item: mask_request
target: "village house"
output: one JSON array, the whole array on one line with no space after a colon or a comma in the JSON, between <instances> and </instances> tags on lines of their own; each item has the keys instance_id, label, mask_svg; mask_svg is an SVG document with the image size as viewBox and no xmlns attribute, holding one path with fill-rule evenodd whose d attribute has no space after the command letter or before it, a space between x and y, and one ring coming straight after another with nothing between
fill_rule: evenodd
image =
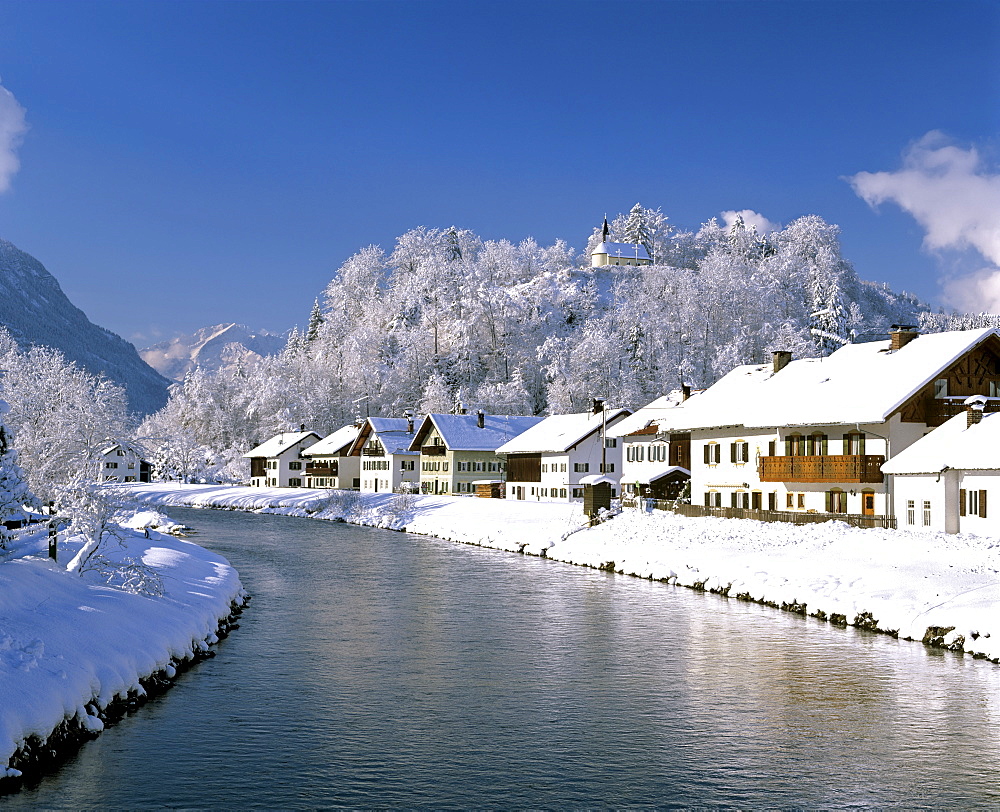
<instances>
[{"instance_id":1,"label":"village house","mask_svg":"<svg viewBox=\"0 0 1000 812\"><path fill-rule=\"evenodd\" d=\"M957 414L884 464L881 471L893 480L894 504L897 528L954 533L964 532L994 536L1000 535L1000 416L983 414L990 402L986 397L974 396L967 399L965 412Z\"/></svg>"},{"instance_id":2,"label":"village house","mask_svg":"<svg viewBox=\"0 0 1000 812\"><path fill-rule=\"evenodd\" d=\"M150 464L141 458L135 449L119 444L114 444L102 450L100 455L98 481L112 483L150 482Z\"/></svg>"},{"instance_id":3,"label":"village house","mask_svg":"<svg viewBox=\"0 0 1000 812\"><path fill-rule=\"evenodd\" d=\"M667 411L680 406L692 395L690 387L685 386L655 400L620 422L609 433L618 439L622 446L621 491L623 495L664 500L675 500L685 492L691 477L691 464L690 455L691 435L689 431L673 432L660 429L659 423Z\"/></svg>"},{"instance_id":4,"label":"village house","mask_svg":"<svg viewBox=\"0 0 1000 812\"><path fill-rule=\"evenodd\" d=\"M487 415L480 411L476 415L462 414L429 414L423 419L409 448L419 453L419 480L421 493L446 494L472 494L476 492L476 483L503 479L504 463L496 451L501 445L542 421L543 417L496 415Z\"/></svg>"},{"instance_id":5,"label":"village house","mask_svg":"<svg viewBox=\"0 0 1000 812\"><path fill-rule=\"evenodd\" d=\"M418 463L420 451L410 451L410 445L414 438L414 420L408 411L405 416L400 418L369 417L362 424L358 435L351 447L351 458L359 461L362 492L402 492L416 489L419 481Z\"/></svg>"},{"instance_id":6,"label":"village house","mask_svg":"<svg viewBox=\"0 0 1000 812\"><path fill-rule=\"evenodd\" d=\"M282 432L242 456L250 459L251 469L251 487L303 487L307 460L303 455L304 450L318 443L322 438L315 432L303 430L297 432Z\"/></svg>"},{"instance_id":7,"label":"village house","mask_svg":"<svg viewBox=\"0 0 1000 812\"><path fill-rule=\"evenodd\" d=\"M584 497L583 477L597 473L612 481L612 497L616 497L622 464L622 451L618 439L609 432L632 412L626 409L605 410L603 401L595 400L593 409L588 412L550 416L497 448L497 454L506 457L506 496L511 499L545 501L577 501Z\"/></svg>"},{"instance_id":8,"label":"village house","mask_svg":"<svg viewBox=\"0 0 1000 812\"><path fill-rule=\"evenodd\" d=\"M987 411L1000 409L1000 339L992 329L919 335L909 327L896 327L889 341L847 345L824 358L791 360L789 352L774 352L773 364L739 366L699 396L669 410L657 422L658 433L690 433L691 502L703 506L855 516L858 523L880 523L893 516L890 485L882 471L882 464L961 410L965 399L977 393L988 397Z\"/></svg>"},{"instance_id":9,"label":"village house","mask_svg":"<svg viewBox=\"0 0 1000 812\"><path fill-rule=\"evenodd\" d=\"M360 459L350 456L350 450L360 431L359 425L345 426L306 449L301 455L305 458L304 483L306 488L326 488L360 490Z\"/></svg>"}]
</instances>

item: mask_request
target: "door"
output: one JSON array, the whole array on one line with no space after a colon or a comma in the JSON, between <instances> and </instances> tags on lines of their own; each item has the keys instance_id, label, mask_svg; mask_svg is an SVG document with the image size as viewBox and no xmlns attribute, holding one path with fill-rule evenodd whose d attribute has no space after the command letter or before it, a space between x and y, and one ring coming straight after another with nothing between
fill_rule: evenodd
<instances>
[{"instance_id":1,"label":"door","mask_svg":"<svg viewBox=\"0 0 1000 812\"><path fill-rule=\"evenodd\" d=\"M862 492L862 515L875 516L874 493L870 492Z\"/></svg>"}]
</instances>

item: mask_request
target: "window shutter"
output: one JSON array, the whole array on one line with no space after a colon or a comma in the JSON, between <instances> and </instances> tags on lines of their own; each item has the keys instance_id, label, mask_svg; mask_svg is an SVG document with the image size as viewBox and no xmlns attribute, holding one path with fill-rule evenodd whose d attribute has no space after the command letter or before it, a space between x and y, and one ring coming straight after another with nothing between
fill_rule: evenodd
<instances>
[{"instance_id":1,"label":"window shutter","mask_svg":"<svg viewBox=\"0 0 1000 812\"><path fill-rule=\"evenodd\" d=\"M749 462L749 443L745 441L742 445L742 462Z\"/></svg>"},{"instance_id":2,"label":"window shutter","mask_svg":"<svg viewBox=\"0 0 1000 812\"><path fill-rule=\"evenodd\" d=\"M825 456L828 455L828 437L824 434L821 439L821 449L820 453Z\"/></svg>"},{"instance_id":3,"label":"window shutter","mask_svg":"<svg viewBox=\"0 0 1000 812\"><path fill-rule=\"evenodd\" d=\"M721 461L721 445L717 443L714 447L714 458L715 456L714 462L718 465Z\"/></svg>"},{"instance_id":4,"label":"window shutter","mask_svg":"<svg viewBox=\"0 0 1000 812\"><path fill-rule=\"evenodd\" d=\"M703 448L704 454L704 464L710 464L710 447L707 443Z\"/></svg>"},{"instance_id":5,"label":"window shutter","mask_svg":"<svg viewBox=\"0 0 1000 812\"><path fill-rule=\"evenodd\" d=\"M711 495L708 491L704 495L704 502L706 507L711 507Z\"/></svg>"},{"instance_id":6,"label":"window shutter","mask_svg":"<svg viewBox=\"0 0 1000 812\"><path fill-rule=\"evenodd\" d=\"M960 498L959 513L961 517L966 515L966 489L960 489Z\"/></svg>"},{"instance_id":7,"label":"window shutter","mask_svg":"<svg viewBox=\"0 0 1000 812\"><path fill-rule=\"evenodd\" d=\"M738 444L734 442L730 444L731 448L731 463L736 463L738 458L737 451Z\"/></svg>"},{"instance_id":8,"label":"window shutter","mask_svg":"<svg viewBox=\"0 0 1000 812\"><path fill-rule=\"evenodd\" d=\"M792 456L792 443L791 438L785 437L785 456Z\"/></svg>"},{"instance_id":9,"label":"window shutter","mask_svg":"<svg viewBox=\"0 0 1000 812\"><path fill-rule=\"evenodd\" d=\"M859 445L858 454L863 456L865 453L865 436L863 433L859 435Z\"/></svg>"},{"instance_id":10,"label":"window shutter","mask_svg":"<svg viewBox=\"0 0 1000 812\"><path fill-rule=\"evenodd\" d=\"M737 495L735 492L731 493L731 507L733 508L737 508L738 506L737 499Z\"/></svg>"},{"instance_id":11,"label":"window shutter","mask_svg":"<svg viewBox=\"0 0 1000 812\"><path fill-rule=\"evenodd\" d=\"M768 442L768 456L775 456L776 450L776 441L772 440Z\"/></svg>"},{"instance_id":12,"label":"window shutter","mask_svg":"<svg viewBox=\"0 0 1000 812\"><path fill-rule=\"evenodd\" d=\"M986 490L979 490L979 518L987 518L987 501Z\"/></svg>"},{"instance_id":13,"label":"window shutter","mask_svg":"<svg viewBox=\"0 0 1000 812\"><path fill-rule=\"evenodd\" d=\"M825 494L825 509L828 513L832 512L833 495L831 491L827 491Z\"/></svg>"}]
</instances>

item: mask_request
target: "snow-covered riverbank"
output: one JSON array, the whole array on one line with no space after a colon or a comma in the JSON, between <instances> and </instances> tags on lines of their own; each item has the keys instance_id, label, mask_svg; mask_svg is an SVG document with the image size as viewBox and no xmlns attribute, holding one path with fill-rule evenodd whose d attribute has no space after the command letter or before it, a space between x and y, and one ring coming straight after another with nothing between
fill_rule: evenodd
<instances>
[{"instance_id":1,"label":"snow-covered riverbank","mask_svg":"<svg viewBox=\"0 0 1000 812\"><path fill-rule=\"evenodd\" d=\"M140 529L122 532L121 544L111 539L104 549L109 562L133 561L135 565L117 571L111 583L97 571L68 572L66 566L82 545L80 538L58 543L58 563L49 560L46 531L19 539L0 552L0 779L18 777L17 766L48 758L49 752L104 729L104 720L141 701L147 686L167 684L182 666L205 654L245 596L238 574L225 559L181 538L151 530L148 539ZM132 524L136 529L159 520L151 511L136 517Z\"/></svg>"},{"instance_id":2,"label":"snow-covered riverbank","mask_svg":"<svg viewBox=\"0 0 1000 812\"><path fill-rule=\"evenodd\" d=\"M544 555L552 559L714 591L824 618L964 651L1000 662L1000 540L984 537L851 528L840 522L801 526L709 518L688 518L666 513L628 510L604 524L587 529L580 505L437 496L402 496L299 489L260 489L221 486L152 484L135 486L136 497L150 504L226 508L311 517L396 529L505 550Z\"/></svg>"}]
</instances>

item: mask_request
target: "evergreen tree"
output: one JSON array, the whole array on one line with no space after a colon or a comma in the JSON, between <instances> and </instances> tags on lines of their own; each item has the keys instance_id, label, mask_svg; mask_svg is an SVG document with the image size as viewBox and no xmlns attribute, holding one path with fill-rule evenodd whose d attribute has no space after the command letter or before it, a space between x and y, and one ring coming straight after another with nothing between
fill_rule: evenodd
<instances>
[{"instance_id":1,"label":"evergreen tree","mask_svg":"<svg viewBox=\"0 0 1000 812\"><path fill-rule=\"evenodd\" d=\"M310 316L306 333L306 341L310 342L314 341L318 338L321 326L324 322L318 299L315 299L313 307Z\"/></svg>"}]
</instances>

